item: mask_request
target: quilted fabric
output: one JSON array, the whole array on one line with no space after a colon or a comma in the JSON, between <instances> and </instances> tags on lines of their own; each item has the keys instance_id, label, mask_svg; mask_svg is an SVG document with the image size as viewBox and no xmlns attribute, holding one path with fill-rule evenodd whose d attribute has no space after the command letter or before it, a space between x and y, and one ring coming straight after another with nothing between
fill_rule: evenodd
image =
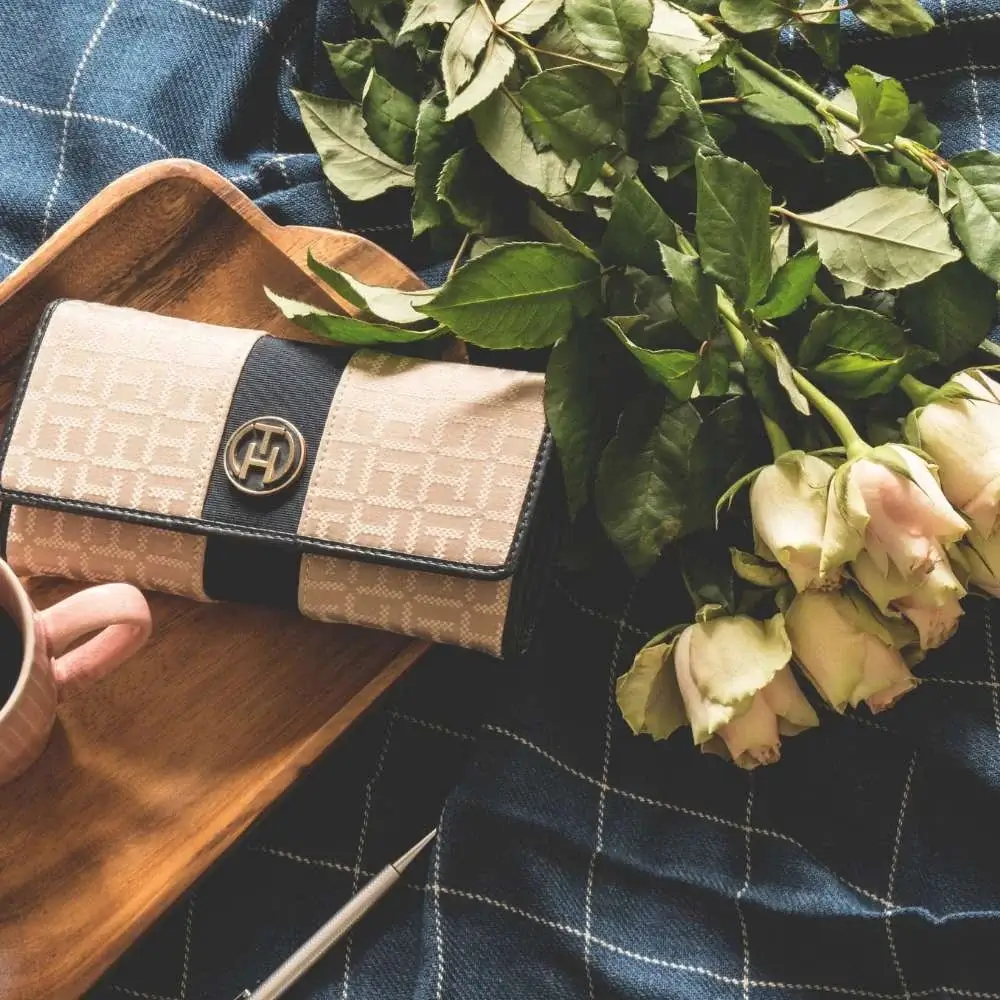
<instances>
[{"instance_id":1,"label":"quilted fabric","mask_svg":"<svg viewBox=\"0 0 1000 1000\"><path fill-rule=\"evenodd\" d=\"M505 667L471 654L440 651L413 672L386 709L360 725L95 987L88 1000L228 1000L271 970L369 875L436 823L441 831L435 846L398 889L290 995L295 1000L401 1000L719 998L770 1000L828 995L877 998L1000 997L1000 866L995 817L1000 806L1000 687L989 607L972 604L958 639L924 665L925 684L884 719L848 715L790 743L782 766L748 775L696 755L682 736L658 745L628 736L611 703L612 682L673 600L668 578L633 590L627 580L563 575L545 597L545 625L528 660ZM128 168L169 153L197 157L230 177L279 221L339 226L371 236L418 267L431 261L407 238L404 197L356 206L329 192L295 119L288 86L329 87L318 40L348 38L352 28L344 0L37 0L0 0L0 275L15 264L101 186ZM901 42L857 40L855 60L902 78L945 128L945 153L965 146L1000 147L1000 59L996 56L1000 8L986 0L930 0L940 28L925 38Z\"/></svg>"}]
</instances>

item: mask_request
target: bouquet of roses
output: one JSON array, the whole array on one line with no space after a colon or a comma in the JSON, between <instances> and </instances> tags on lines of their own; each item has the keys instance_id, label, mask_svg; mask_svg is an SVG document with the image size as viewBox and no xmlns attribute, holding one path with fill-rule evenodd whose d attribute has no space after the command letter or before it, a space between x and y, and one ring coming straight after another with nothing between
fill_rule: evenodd
<instances>
[{"instance_id":1,"label":"bouquet of roses","mask_svg":"<svg viewBox=\"0 0 1000 1000\"><path fill-rule=\"evenodd\" d=\"M483 348L547 351L546 409L560 456L570 515L580 530L598 525L637 576L648 572L680 539L694 621L651 638L618 684L618 703L633 730L663 739L687 724L696 743L747 768L778 759L781 738L819 723L801 685L808 683L836 711L865 703L874 712L889 707L917 683L910 669L955 632L967 593L1000 594L1000 392L979 349L995 318L1000 277L1000 157L981 150L943 159L937 130L897 81L860 66L838 71L842 5L825 0L479 0L351 0L365 36L327 49L344 98L295 94L330 183L353 200L371 199L394 187L412 188L413 233L455 259L446 282L434 290L377 288L313 260L310 266L344 301L345 313L333 313L269 293L286 315L319 334L352 344L402 344L446 338ZM852 0L850 13L876 31L903 36L926 32L933 22L914 0ZM782 30L799 42L778 50Z\"/></svg>"}]
</instances>

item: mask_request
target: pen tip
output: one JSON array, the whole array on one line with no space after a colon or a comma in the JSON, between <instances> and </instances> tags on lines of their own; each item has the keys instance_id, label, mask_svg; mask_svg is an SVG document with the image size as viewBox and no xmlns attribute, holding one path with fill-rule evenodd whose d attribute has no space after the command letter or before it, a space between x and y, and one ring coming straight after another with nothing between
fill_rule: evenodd
<instances>
[{"instance_id":1,"label":"pen tip","mask_svg":"<svg viewBox=\"0 0 1000 1000\"><path fill-rule=\"evenodd\" d=\"M400 874L421 852L435 837L437 833L436 827L428 833L418 842L395 861L391 863L392 867Z\"/></svg>"}]
</instances>

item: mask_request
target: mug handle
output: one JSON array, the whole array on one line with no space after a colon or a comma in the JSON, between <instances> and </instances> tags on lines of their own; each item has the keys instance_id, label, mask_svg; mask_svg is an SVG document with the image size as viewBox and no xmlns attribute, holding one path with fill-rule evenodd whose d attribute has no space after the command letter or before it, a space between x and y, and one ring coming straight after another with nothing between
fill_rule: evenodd
<instances>
[{"instance_id":1,"label":"mug handle","mask_svg":"<svg viewBox=\"0 0 1000 1000\"><path fill-rule=\"evenodd\" d=\"M37 620L48 645L48 653L53 657L52 670L58 687L96 680L110 672L140 649L149 639L152 629L150 609L141 592L130 584L112 583L92 587L69 596L51 607L37 613ZM92 632L99 632L94 637L66 653L66 648L76 640Z\"/></svg>"}]
</instances>

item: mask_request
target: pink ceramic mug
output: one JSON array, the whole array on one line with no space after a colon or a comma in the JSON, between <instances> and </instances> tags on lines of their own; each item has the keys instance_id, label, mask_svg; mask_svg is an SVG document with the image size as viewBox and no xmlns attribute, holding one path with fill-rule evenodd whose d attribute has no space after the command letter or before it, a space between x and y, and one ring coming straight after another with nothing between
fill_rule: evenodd
<instances>
[{"instance_id":1,"label":"pink ceramic mug","mask_svg":"<svg viewBox=\"0 0 1000 1000\"><path fill-rule=\"evenodd\" d=\"M76 593L45 610L37 612L21 582L7 563L0 559L0 607L11 616L20 633L22 644L20 668L12 691L0 710L0 785L20 775L39 757L47 742L55 720L57 702L63 689L103 676L139 650L149 638L152 628L150 612L144 596L133 586L122 583L103 584ZM93 632L99 633L67 653L71 644Z\"/></svg>"}]
</instances>

